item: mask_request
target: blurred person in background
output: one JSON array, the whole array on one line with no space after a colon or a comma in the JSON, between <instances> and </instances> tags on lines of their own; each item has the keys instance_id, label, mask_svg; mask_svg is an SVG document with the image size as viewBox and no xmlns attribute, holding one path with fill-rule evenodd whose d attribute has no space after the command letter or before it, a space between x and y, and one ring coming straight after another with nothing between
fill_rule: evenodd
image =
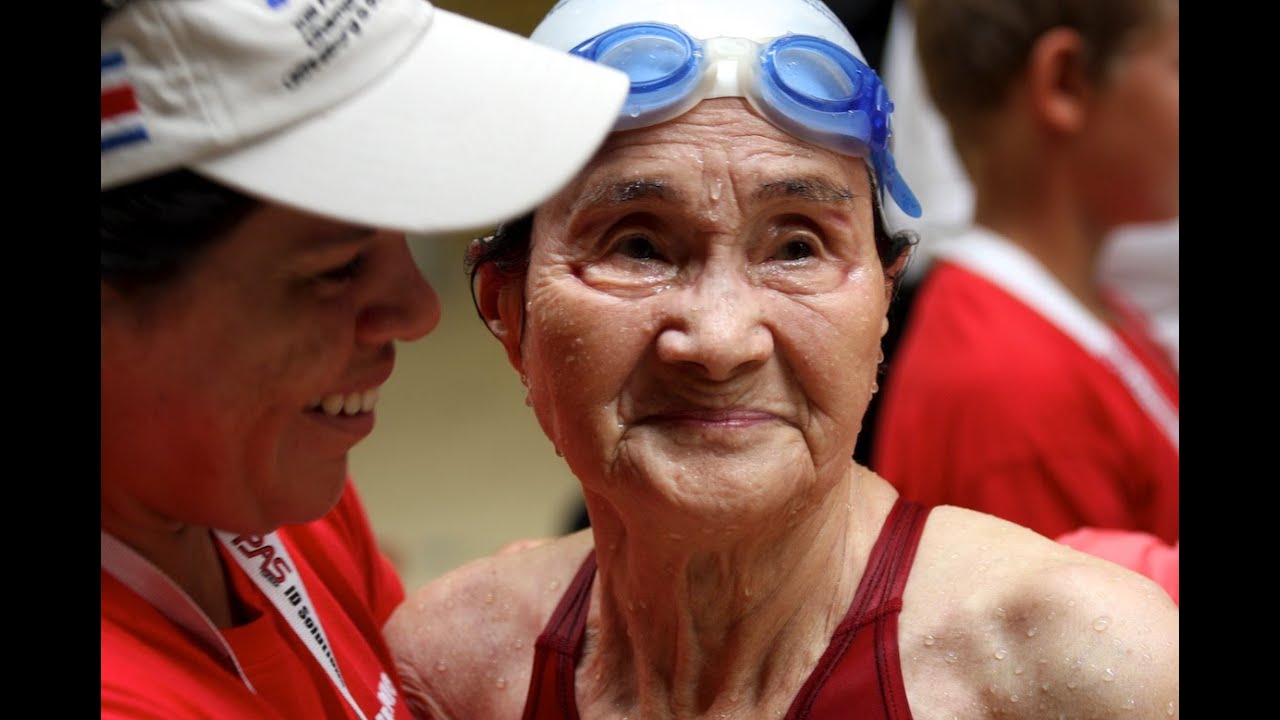
<instances>
[{"instance_id":1,"label":"blurred person in background","mask_svg":"<svg viewBox=\"0 0 1280 720\"><path fill-rule=\"evenodd\" d=\"M923 80L973 190L972 222L955 221L946 232L922 233L928 261L899 346L888 364L870 462L908 497L929 504L954 504L998 515L1055 539L1084 528L1139 533L1176 557L1179 535L1178 376L1176 363L1146 311L1105 279L1104 262L1111 239L1133 227L1176 223L1178 208L1178 5L1176 0L967 2L921 0L910 5ZM1107 551L1112 532L1098 532L1089 543L1071 543L1114 560L1136 557L1129 550ZM925 162L918 144L915 150L913 166Z\"/></svg>"}]
</instances>

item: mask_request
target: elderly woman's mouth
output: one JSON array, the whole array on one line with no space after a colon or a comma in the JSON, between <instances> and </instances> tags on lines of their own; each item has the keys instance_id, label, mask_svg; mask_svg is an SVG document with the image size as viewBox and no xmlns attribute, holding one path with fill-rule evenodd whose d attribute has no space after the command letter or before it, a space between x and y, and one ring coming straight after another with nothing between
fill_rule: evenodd
<instances>
[{"instance_id":1,"label":"elderly woman's mouth","mask_svg":"<svg viewBox=\"0 0 1280 720\"><path fill-rule=\"evenodd\" d=\"M761 410L737 408L728 409L691 409L659 412L646 416L643 422L650 424L665 424L686 425L700 427L743 428L761 424L775 422L780 419L776 414Z\"/></svg>"}]
</instances>

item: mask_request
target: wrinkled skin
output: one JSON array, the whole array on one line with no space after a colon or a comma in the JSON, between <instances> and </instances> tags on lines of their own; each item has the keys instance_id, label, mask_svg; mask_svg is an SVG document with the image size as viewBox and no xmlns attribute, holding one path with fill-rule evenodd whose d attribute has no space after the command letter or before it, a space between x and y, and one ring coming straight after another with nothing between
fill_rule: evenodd
<instances>
[{"instance_id":1,"label":"wrinkled skin","mask_svg":"<svg viewBox=\"0 0 1280 720\"><path fill-rule=\"evenodd\" d=\"M817 503L845 476L877 367L891 289L872 237L870 178L864 161L806 146L745 111L740 100L710 101L676 122L642 133L622 133L575 182L537 213L521 335L504 336L513 361L526 378L539 421L588 491L606 497L611 506L645 507L676 535L708 526L750 528Z\"/></svg>"}]
</instances>

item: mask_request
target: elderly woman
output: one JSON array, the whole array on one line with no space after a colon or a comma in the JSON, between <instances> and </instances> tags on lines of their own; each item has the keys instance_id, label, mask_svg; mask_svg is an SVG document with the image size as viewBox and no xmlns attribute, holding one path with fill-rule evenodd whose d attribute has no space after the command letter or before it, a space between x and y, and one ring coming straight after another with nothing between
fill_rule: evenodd
<instances>
[{"instance_id":1,"label":"elderly woman","mask_svg":"<svg viewBox=\"0 0 1280 720\"><path fill-rule=\"evenodd\" d=\"M874 391L889 302L910 246L887 235L879 217L883 192L908 211L918 211L886 148L890 104L847 31L814 0L565 0L545 19L533 38L623 68L633 77L633 95L616 132L577 179L532 214L472 248L478 308L524 381L540 424L582 484L592 528L535 547L475 561L419 589L386 626L412 708L430 718L788 718L1177 717L1178 615L1170 599L1149 580L999 519L954 507L926 508L902 501L889 483L851 460L862 416ZM842 86L851 98L844 126L823 126L821 114L840 104L813 94ZM681 67L693 77L680 89Z\"/></svg>"}]
</instances>

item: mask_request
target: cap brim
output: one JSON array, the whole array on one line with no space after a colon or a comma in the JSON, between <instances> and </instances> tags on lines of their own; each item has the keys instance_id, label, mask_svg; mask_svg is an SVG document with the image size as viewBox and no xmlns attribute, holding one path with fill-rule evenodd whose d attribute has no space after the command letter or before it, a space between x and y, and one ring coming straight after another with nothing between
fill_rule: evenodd
<instances>
[{"instance_id":1,"label":"cap brim","mask_svg":"<svg viewBox=\"0 0 1280 720\"><path fill-rule=\"evenodd\" d=\"M349 222L419 234L443 234L484 228L527 212L559 190L586 164L612 128L629 88L625 75L437 7L425 36L397 66L373 85L332 109L228 154L193 164L196 171L255 195Z\"/></svg>"}]
</instances>

